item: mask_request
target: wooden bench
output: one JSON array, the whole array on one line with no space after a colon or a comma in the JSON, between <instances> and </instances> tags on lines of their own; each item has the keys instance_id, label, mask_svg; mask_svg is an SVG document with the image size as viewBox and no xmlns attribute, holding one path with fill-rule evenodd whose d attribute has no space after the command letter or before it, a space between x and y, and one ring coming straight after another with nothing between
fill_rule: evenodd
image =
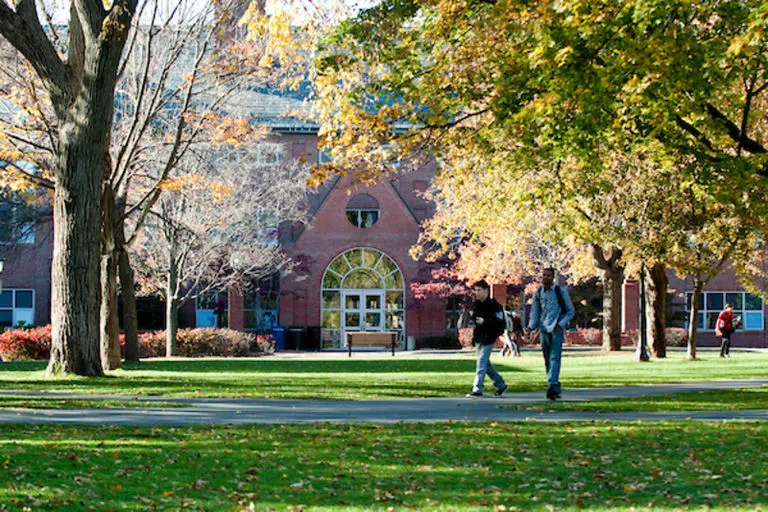
<instances>
[{"instance_id":1,"label":"wooden bench","mask_svg":"<svg viewBox=\"0 0 768 512\"><path fill-rule=\"evenodd\" d=\"M393 357L395 355L395 351L397 336L397 332L346 332L346 344L348 348L349 357L351 357L353 347L378 347L391 348Z\"/></svg>"}]
</instances>

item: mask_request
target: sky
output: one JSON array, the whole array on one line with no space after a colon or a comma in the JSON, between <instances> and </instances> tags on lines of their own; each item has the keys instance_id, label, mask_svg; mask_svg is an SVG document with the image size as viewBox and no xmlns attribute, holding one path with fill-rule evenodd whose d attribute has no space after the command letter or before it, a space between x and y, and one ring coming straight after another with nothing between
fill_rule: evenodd
<instances>
[{"instance_id":1,"label":"sky","mask_svg":"<svg viewBox=\"0 0 768 512\"><path fill-rule=\"evenodd\" d=\"M267 0L267 12L271 14L279 10L286 10L301 19L302 13L311 12L313 8L318 7L322 9L329 8L335 5L341 5L353 11L374 5L378 0ZM36 0L39 6L43 6L53 12L53 21L57 24L67 24L69 17L70 0ZM202 10L206 5L205 0L184 0L190 9L187 14L191 15ZM178 4L179 0L157 0L163 7L163 12L171 12L172 8ZM101 0L106 3L112 0Z\"/></svg>"}]
</instances>

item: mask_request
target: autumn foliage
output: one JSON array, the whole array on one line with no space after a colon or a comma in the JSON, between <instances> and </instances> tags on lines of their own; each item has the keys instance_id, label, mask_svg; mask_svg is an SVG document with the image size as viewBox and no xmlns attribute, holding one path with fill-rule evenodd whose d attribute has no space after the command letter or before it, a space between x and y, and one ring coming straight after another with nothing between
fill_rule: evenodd
<instances>
[{"instance_id":1,"label":"autumn foliage","mask_svg":"<svg viewBox=\"0 0 768 512\"><path fill-rule=\"evenodd\" d=\"M224 357L243 357L259 353L270 353L274 351L274 339L269 335L259 335L226 329L204 328L196 328L194 329L180 329L177 333L177 339L179 356L192 357L217 356ZM166 331L156 331L139 335L139 349L141 357L163 357L166 353Z\"/></svg>"},{"instance_id":2,"label":"autumn foliage","mask_svg":"<svg viewBox=\"0 0 768 512\"><path fill-rule=\"evenodd\" d=\"M271 335L258 335L226 329L197 328L195 329L183 329L178 332L179 355L189 357L219 356L224 357L242 357L250 355L272 353L274 349L274 340ZM5 361L26 360L44 360L49 358L51 345L51 325L36 328L7 330L0 335L0 356ZM139 339L139 350L142 357L161 357L165 355L165 331L156 331L142 334ZM120 335L121 348L124 348L124 336Z\"/></svg>"},{"instance_id":3,"label":"autumn foliage","mask_svg":"<svg viewBox=\"0 0 768 512\"><path fill-rule=\"evenodd\" d=\"M40 360L49 358L51 343L51 325L29 329L18 329L8 330L0 334L0 356L4 360Z\"/></svg>"}]
</instances>

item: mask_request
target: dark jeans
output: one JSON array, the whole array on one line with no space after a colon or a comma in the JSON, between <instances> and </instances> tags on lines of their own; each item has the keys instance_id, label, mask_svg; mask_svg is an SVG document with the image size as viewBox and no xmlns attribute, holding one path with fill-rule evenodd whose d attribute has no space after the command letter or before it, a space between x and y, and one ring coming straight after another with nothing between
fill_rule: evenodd
<instances>
[{"instance_id":1,"label":"dark jeans","mask_svg":"<svg viewBox=\"0 0 768 512\"><path fill-rule=\"evenodd\" d=\"M720 357L724 356L729 355L729 351L731 343L731 334L725 335L725 333L722 337L722 339L720 351Z\"/></svg>"}]
</instances>

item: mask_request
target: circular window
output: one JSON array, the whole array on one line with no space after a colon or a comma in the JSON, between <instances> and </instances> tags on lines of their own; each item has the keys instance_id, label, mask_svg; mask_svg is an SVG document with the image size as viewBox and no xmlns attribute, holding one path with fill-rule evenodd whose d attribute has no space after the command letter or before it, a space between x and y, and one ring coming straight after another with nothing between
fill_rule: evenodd
<instances>
[{"instance_id":1,"label":"circular window","mask_svg":"<svg viewBox=\"0 0 768 512\"><path fill-rule=\"evenodd\" d=\"M349 200L346 207L346 215L348 220L353 226L364 229L373 226L378 221L380 214L379 206L377 200L373 197L367 194L358 194Z\"/></svg>"}]
</instances>

